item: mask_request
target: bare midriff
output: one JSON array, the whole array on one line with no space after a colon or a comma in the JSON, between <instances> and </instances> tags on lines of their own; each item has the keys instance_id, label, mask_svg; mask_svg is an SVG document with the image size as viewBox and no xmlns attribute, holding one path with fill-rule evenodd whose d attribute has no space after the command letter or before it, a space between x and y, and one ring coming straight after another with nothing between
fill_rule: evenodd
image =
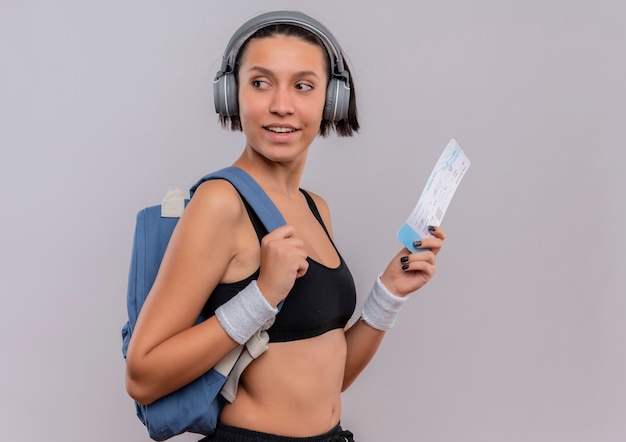
<instances>
[{"instance_id":1,"label":"bare midriff","mask_svg":"<svg viewBox=\"0 0 626 442\"><path fill-rule=\"evenodd\" d=\"M325 433L338 424L341 413L341 394L346 357L346 341L343 329L335 329L313 338L281 343L271 343L268 350L248 366L241 377L236 399L232 404L227 404L222 411L220 420L225 424L262 432L294 437L306 437Z\"/></svg>"}]
</instances>

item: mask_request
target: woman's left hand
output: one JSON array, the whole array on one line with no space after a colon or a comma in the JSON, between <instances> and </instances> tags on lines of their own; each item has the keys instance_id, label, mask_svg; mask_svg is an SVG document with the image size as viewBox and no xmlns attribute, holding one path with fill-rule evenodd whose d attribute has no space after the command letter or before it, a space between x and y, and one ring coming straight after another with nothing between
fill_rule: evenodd
<instances>
[{"instance_id":1,"label":"woman's left hand","mask_svg":"<svg viewBox=\"0 0 626 442\"><path fill-rule=\"evenodd\" d=\"M391 261L381 276L381 281L386 288L392 293L399 296L405 296L419 289L429 281L435 273L436 269L436 256L440 250L446 235L444 231L439 227L434 227L431 233L434 237L430 238L423 238L420 245L415 247L426 250L412 254L407 248L402 249Z\"/></svg>"}]
</instances>

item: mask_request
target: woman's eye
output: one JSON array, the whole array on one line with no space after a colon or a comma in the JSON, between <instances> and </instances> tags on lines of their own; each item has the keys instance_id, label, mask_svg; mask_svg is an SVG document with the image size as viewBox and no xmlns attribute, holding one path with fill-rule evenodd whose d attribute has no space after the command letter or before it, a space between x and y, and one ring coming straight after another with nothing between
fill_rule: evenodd
<instances>
[{"instance_id":1,"label":"woman's eye","mask_svg":"<svg viewBox=\"0 0 626 442\"><path fill-rule=\"evenodd\" d=\"M297 89L300 91L308 91L313 89L313 86L309 84L302 83L298 83L296 86L296 90Z\"/></svg>"},{"instance_id":2,"label":"woman's eye","mask_svg":"<svg viewBox=\"0 0 626 442\"><path fill-rule=\"evenodd\" d=\"M253 80L252 85L256 88L262 89L268 87L268 82L267 82L263 80Z\"/></svg>"}]
</instances>

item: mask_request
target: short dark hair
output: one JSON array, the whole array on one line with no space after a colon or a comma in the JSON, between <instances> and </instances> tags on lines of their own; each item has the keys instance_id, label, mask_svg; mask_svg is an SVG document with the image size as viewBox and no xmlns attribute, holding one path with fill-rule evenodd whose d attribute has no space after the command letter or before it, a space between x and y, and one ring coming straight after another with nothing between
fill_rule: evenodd
<instances>
[{"instance_id":1,"label":"short dark hair","mask_svg":"<svg viewBox=\"0 0 626 442\"><path fill-rule=\"evenodd\" d=\"M289 24L275 24L263 28L254 33L241 47L237 54L237 57L234 63L234 74L236 82L238 83L238 73L240 65L240 61L246 49L248 44L251 40L272 37L280 35L297 37L305 41L320 47L326 55L327 50L320 38L314 34L298 26ZM334 131L340 136L351 136L359 130L360 126L358 120L355 88L352 76L344 56L344 67L349 76L350 88L350 98L347 116L346 118L338 121L331 121L327 119L322 119L319 130L319 135L325 137ZM239 116L226 116L220 115L219 120L222 126L234 131L242 131L241 121ZM329 59L324 57L326 68L329 80L331 75Z\"/></svg>"}]
</instances>

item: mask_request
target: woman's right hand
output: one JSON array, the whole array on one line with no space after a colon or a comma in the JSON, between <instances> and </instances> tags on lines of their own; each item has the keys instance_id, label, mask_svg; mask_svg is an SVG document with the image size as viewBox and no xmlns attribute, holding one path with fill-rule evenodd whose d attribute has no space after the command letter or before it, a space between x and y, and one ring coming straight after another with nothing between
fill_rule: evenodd
<instances>
[{"instance_id":1,"label":"woman's right hand","mask_svg":"<svg viewBox=\"0 0 626 442\"><path fill-rule=\"evenodd\" d=\"M289 224L278 228L266 235L261 242L260 274L257 282L259 289L271 305L275 306L287 296L295 283L296 279L304 275L308 269L307 253L304 247L304 242L295 235L295 229Z\"/></svg>"}]
</instances>

